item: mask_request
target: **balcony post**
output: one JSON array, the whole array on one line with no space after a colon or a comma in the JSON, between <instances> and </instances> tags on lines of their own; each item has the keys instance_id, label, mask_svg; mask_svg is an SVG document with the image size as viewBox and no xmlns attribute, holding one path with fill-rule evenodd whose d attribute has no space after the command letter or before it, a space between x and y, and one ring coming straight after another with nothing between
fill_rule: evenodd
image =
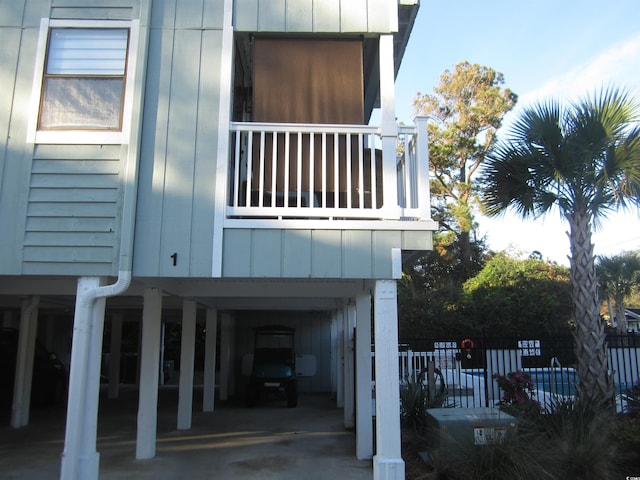
<instances>
[{"instance_id":1,"label":"balcony post","mask_svg":"<svg viewBox=\"0 0 640 480\"><path fill-rule=\"evenodd\" d=\"M421 212L421 218L424 220L431 220L429 172L428 124L429 117L422 116L418 116L414 118L416 142L416 169L418 192L418 207Z\"/></svg>"},{"instance_id":2,"label":"balcony post","mask_svg":"<svg viewBox=\"0 0 640 480\"><path fill-rule=\"evenodd\" d=\"M385 218L399 218L399 213L396 174L396 145L398 132L395 115L395 93L393 48L393 35L380 35L379 44L380 85L381 125L381 132L383 163L383 207Z\"/></svg>"}]
</instances>

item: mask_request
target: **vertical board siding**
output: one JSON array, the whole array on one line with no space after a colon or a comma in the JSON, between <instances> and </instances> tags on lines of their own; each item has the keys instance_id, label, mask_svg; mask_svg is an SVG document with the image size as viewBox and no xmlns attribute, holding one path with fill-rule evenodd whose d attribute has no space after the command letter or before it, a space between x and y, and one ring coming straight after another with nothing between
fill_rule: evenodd
<instances>
[{"instance_id":1,"label":"vertical board siding","mask_svg":"<svg viewBox=\"0 0 640 480\"><path fill-rule=\"evenodd\" d=\"M372 236L369 231L345 231L343 234L343 248L345 252L343 256L343 266L344 276L348 278L371 278L373 273L372 263L373 261Z\"/></svg>"},{"instance_id":2,"label":"vertical board siding","mask_svg":"<svg viewBox=\"0 0 640 480\"><path fill-rule=\"evenodd\" d=\"M213 256L212 246L214 209L215 205L215 187L218 134L218 117L211 112L218 112L220 97L220 53L222 46L221 32L214 30L206 30L202 32L201 71L199 82L199 101L198 105L193 196L193 238L191 256L190 276L203 277L211 276L211 268Z\"/></svg>"},{"instance_id":3,"label":"vertical board siding","mask_svg":"<svg viewBox=\"0 0 640 480\"><path fill-rule=\"evenodd\" d=\"M140 177L134 251L134 274L140 276L211 277L213 224L215 201L215 177L218 121L216 113L219 109L221 48L222 44L221 17L223 4L222 0L189 0L185 2L167 1L153 3L147 70L144 119L141 148Z\"/></svg>"},{"instance_id":4,"label":"vertical board siding","mask_svg":"<svg viewBox=\"0 0 640 480\"><path fill-rule=\"evenodd\" d=\"M361 32L368 31L368 27L367 22L368 18L367 11L367 0L349 0L347 1L342 1L340 10L341 18L341 31L346 32Z\"/></svg>"},{"instance_id":5,"label":"vertical board siding","mask_svg":"<svg viewBox=\"0 0 640 480\"><path fill-rule=\"evenodd\" d=\"M376 231L370 230L240 229L225 229L223 247L223 276L231 278L259 278L263 277L282 278L389 279L392 273L391 249L396 248L411 250L426 250L431 244L431 232Z\"/></svg>"},{"instance_id":6,"label":"vertical board siding","mask_svg":"<svg viewBox=\"0 0 640 480\"><path fill-rule=\"evenodd\" d=\"M280 32L370 33L389 33L394 22L389 18L390 6L389 0L235 0L235 20L234 24L237 31Z\"/></svg>"},{"instance_id":7,"label":"vertical board siding","mask_svg":"<svg viewBox=\"0 0 640 480\"><path fill-rule=\"evenodd\" d=\"M313 32L335 32L338 25L340 25L340 6L341 0L325 0L321 2L314 2L313 23Z\"/></svg>"},{"instance_id":8,"label":"vertical board siding","mask_svg":"<svg viewBox=\"0 0 640 480\"><path fill-rule=\"evenodd\" d=\"M187 276L189 272L189 261L192 230L194 169L197 114L201 42L201 30L175 30L173 61L171 69L171 86L169 103L165 174L163 187L164 195L163 227L161 232L160 273L164 276ZM176 253L178 260L174 263L172 257Z\"/></svg>"},{"instance_id":9,"label":"vertical board siding","mask_svg":"<svg viewBox=\"0 0 640 480\"><path fill-rule=\"evenodd\" d=\"M5 120L7 129L3 135L4 143L2 153L2 180L0 192L0 224L2 228L3 247L0 251L0 272L19 276L22 270L22 245L26 220L26 210L32 151L32 145L26 144L28 116L34 72L34 62L39 32L39 18L37 26L21 29L20 33L11 35L13 28L2 28L3 35L2 54L10 62L2 64L2 80L6 102L1 102L10 110ZM15 48L13 64L10 52L5 53L4 48ZM13 38L14 44L10 43Z\"/></svg>"},{"instance_id":10,"label":"vertical board siding","mask_svg":"<svg viewBox=\"0 0 640 480\"><path fill-rule=\"evenodd\" d=\"M44 146L35 149L29 191L23 253L23 265L24 273L40 272L45 273L59 273L58 266L70 273L92 272L92 274L110 275L116 273L119 238L121 188L119 178L121 168L120 146L105 147L95 146L74 146L73 150L64 146Z\"/></svg>"},{"instance_id":11,"label":"vertical board siding","mask_svg":"<svg viewBox=\"0 0 640 480\"><path fill-rule=\"evenodd\" d=\"M294 32L306 32L313 31L313 0L298 0L295 2L288 2L286 14L286 21L287 31Z\"/></svg>"},{"instance_id":12,"label":"vertical board siding","mask_svg":"<svg viewBox=\"0 0 640 480\"><path fill-rule=\"evenodd\" d=\"M173 29L151 28L150 35L147 68L147 78L144 107L144 122L142 127L141 154L139 170L139 187L134 243L134 271L137 276L157 275L159 268L159 249L162 227L162 214L166 157L169 103L171 88L171 66L173 54L171 46L173 42ZM152 18L156 15L161 6L166 7L170 2L154 3ZM169 8L162 11L168 14L173 13L173 9ZM161 18L155 18L162 25Z\"/></svg>"},{"instance_id":13,"label":"vertical board siding","mask_svg":"<svg viewBox=\"0 0 640 480\"><path fill-rule=\"evenodd\" d=\"M11 115L11 109L16 78L15 76L17 67L20 41L22 32L20 28L0 28L0 65L2 65L3 75L0 75L0 92L3 92L3 100L0 104L0 138L5 139L9 139L9 130ZM0 186L2 182L7 154L7 144L5 143L0 150ZM0 7L0 15L8 8L4 5Z\"/></svg>"},{"instance_id":14,"label":"vertical board siding","mask_svg":"<svg viewBox=\"0 0 640 480\"><path fill-rule=\"evenodd\" d=\"M311 256L312 247L311 230L290 230L284 231L283 258L283 276L286 278L307 278L312 275Z\"/></svg>"},{"instance_id":15,"label":"vertical board siding","mask_svg":"<svg viewBox=\"0 0 640 480\"><path fill-rule=\"evenodd\" d=\"M235 0L234 5L234 25L236 30L241 31L256 31L258 24L258 6L259 0Z\"/></svg>"},{"instance_id":16,"label":"vertical board siding","mask_svg":"<svg viewBox=\"0 0 640 480\"><path fill-rule=\"evenodd\" d=\"M24 1L12 0L14 1L4 1L0 3L0 27L5 27L9 26L16 27L21 27L25 3ZM7 47L3 43L3 48Z\"/></svg>"},{"instance_id":17,"label":"vertical board siding","mask_svg":"<svg viewBox=\"0 0 640 480\"><path fill-rule=\"evenodd\" d=\"M267 2L261 0L258 4L258 22L257 31L274 31L283 32L287 31L286 24L286 13L287 7L286 0L271 0Z\"/></svg>"}]
</instances>

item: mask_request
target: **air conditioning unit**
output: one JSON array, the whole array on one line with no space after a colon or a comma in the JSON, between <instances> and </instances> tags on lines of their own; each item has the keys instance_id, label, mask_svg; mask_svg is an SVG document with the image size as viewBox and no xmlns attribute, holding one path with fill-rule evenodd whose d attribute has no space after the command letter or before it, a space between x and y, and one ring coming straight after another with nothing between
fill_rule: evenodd
<instances>
[{"instance_id":1,"label":"air conditioning unit","mask_svg":"<svg viewBox=\"0 0 640 480\"><path fill-rule=\"evenodd\" d=\"M451 449L457 449L464 447L488 445L502 442L516 434L517 419L496 408L436 408L428 410L427 421L427 443L429 450L439 449L442 455Z\"/></svg>"}]
</instances>

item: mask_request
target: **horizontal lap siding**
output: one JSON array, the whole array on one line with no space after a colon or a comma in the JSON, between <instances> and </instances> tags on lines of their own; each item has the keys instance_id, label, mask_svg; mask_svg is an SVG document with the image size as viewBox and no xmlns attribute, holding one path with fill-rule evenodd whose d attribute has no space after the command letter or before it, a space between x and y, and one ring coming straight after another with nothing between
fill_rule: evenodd
<instances>
[{"instance_id":1,"label":"horizontal lap siding","mask_svg":"<svg viewBox=\"0 0 640 480\"><path fill-rule=\"evenodd\" d=\"M353 230L308 230L302 229L280 230L258 229L225 229L223 249L223 277L274 278L305 278L380 279L390 278L392 273L391 249L396 248L407 250L429 250L432 245L432 233L427 231L422 232Z\"/></svg>"},{"instance_id":2,"label":"horizontal lap siding","mask_svg":"<svg viewBox=\"0 0 640 480\"><path fill-rule=\"evenodd\" d=\"M129 20L138 17L139 4L139 0L102 0L98 1L76 0L52 0L50 18L55 19L84 19L117 20Z\"/></svg>"},{"instance_id":3,"label":"horizontal lap siding","mask_svg":"<svg viewBox=\"0 0 640 480\"><path fill-rule=\"evenodd\" d=\"M239 0L235 0L235 27L237 31L264 32L302 32L335 33L389 33L393 24L391 16L392 7L396 0Z\"/></svg>"},{"instance_id":4,"label":"horizontal lap siding","mask_svg":"<svg viewBox=\"0 0 640 480\"><path fill-rule=\"evenodd\" d=\"M23 254L23 273L60 274L81 274L110 275L116 272L119 241L120 217L120 198L122 191L119 178L121 167L120 146L105 147L95 146L41 146L36 148L33 162L28 202Z\"/></svg>"}]
</instances>

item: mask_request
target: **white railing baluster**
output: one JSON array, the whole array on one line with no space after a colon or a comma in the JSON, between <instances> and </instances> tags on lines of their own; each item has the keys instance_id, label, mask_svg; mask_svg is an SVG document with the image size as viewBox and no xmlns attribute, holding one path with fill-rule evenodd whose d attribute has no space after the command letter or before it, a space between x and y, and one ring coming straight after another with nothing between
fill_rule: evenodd
<instances>
[{"instance_id":1,"label":"white railing baluster","mask_svg":"<svg viewBox=\"0 0 640 480\"><path fill-rule=\"evenodd\" d=\"M334 133L334 146L333 165L334 177L333 182L334 204L334 208L340 208L339 201L339 133Z\"/></svg>"},{"instance_id":2,"label":"white railing baluster","mask_svg":"<svg viewBox=\"0 0 640 480\"><path fill-rule=\"evenodd\" d=\"M271 172L272 176L271 181L271 185L270 206L274 208L276 207L276 197L275 193L277 190L277 178L278 160L277 162L278 154L278 136L277 132L272 132L272 147L271 168Z\"/></svg>"},{"instance_id":3,"label":"white railing baluster","mask_svg":"<svg viewBox=\"0 0 640 480\"><path fill-rule=\"evenodd\" d=\"M376 155L377 148L377 144L375 135L370 135L371 153L370 159L371 177L371 208L376 209L377 207L377 196L378 192L377 186L378 182L377 177L380 174L377 170L377 153Z\"/></svg>"},{"instance_id":4,"label":"white railing baluster","mask_svg":"<svg viewBox=\"0 0 640 480\"><path fill-rule=\"evenodd\" d=\"M261 130L260 135L260 144L259 167L259 180L258 203L259 207L263 207L264 198L263 194L264 192L264 181L265 159L265 132Z\"/></svg>"},{"instance_id":5,"label":"white railing baluster","mask_svg":"<svg viewBox=\"0 0 640 480\"><path fill-rule=\"evenodd\" d=\"M359 132L358 137L358 151L357 155L358 175L358 182L357 186L358 198L358 203L359 209L364 209L365 207L364 201L365 197L364 186L364 164L365 152L364 147L363 134Z\"/></svg>"},{"instance_id":6,"label":"white railing baluster","mask_svg":"<svg viewBox=\"0 0 640 480\"><path fill-rule=\"evenodd\" d=\"M327 132L322 132L322 181L321 204L322 209L327 207Z\"/></svg>"},{"instance_id":7,"label":"white railing baluster","mask_svg":"<svg viewBox=\"0 0 640 480\"><path fill-rule=\"evenodd\" d=\"M296 201L296 207L302 207L302 168L303 164L302 149L302 132L297 132L298 141L297 144L297 159L296 172L297 176L296 181L297 188Z\"/></svg>"},{"instance_id":8,"label":"white railing baluster","mask_svg":"<svg viewBox=\"0 0 640 480\"><path fill-rule=\"evenodd\" d=\"M309 193L308 191L309 199L309 207L313 208L318 206L315 199L315 137L313 132L310 132L309 137Z\"/></svg>"},{"instance_id":9,"label":"white railing baluster","mask_svg":"<svg viewBox=\"0 0 640 480\"><path fill-rule=\"evenodd\" d=\"M284 164L284 174L283 197L283 203L284 207L288 207L290 171L290 132L285 132L285 141Z\"/></svg>"},{"instance_id":10,"label":"white railing baluster","mask_svg":"<svg viewBox=\"0 0 640 480\"><path fill-rule=\"evenodd\" d=\"M248 137L247 160L247 171L246 186L246 190L245 207L251 207L252 176L253 168L252 169L253 146L253 131L249 131Z\"/></svg>"},{"instance_id":11,"label":"white railing baluster","mask_svg":"<svg viewBox=\"0 0 640 480\"><path fill-rule=\"evenodd\" d=\"M235 132L235 154L233 159L231 163L233 168L232 172L236 172L232 176L234 184L233 187L233 194L232 198L233 206L238 206L241 196L241 192L240 188L241 184L240 178L242 174L241 161L241 149L240 151L241 140L243 136L243 132Z\"/></svg>"},{"instance_id":12,"label":"white railing baluster","mask_svg":"<svg viewBox=\"0 0 640 480\"><path fill-rule=\"evenodd\" d=\"M352 163L351 140L351 135L346 135L345 143L346 143L346 182L346 208L353 208L352 199Z\"/></svg>"}]
</instances>

